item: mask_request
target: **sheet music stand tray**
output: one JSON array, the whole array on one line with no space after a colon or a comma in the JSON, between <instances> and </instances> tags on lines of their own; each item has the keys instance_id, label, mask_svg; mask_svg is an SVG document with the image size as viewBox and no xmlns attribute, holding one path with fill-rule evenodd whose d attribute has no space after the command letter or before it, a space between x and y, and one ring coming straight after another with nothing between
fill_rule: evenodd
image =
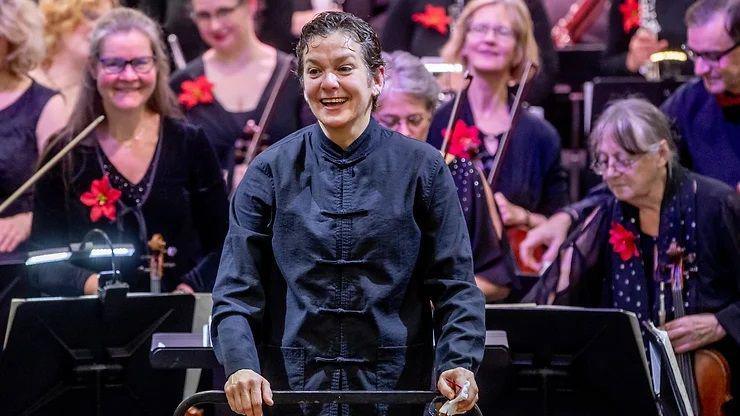
<instances>
[{"instance_id":1,"label":"sheet music stand tray","mask_svg":"<svg viewBox=\"0 0 740 416\"><path fill-rule=\"evenodd\" d=\"M510 415L630 415L659 416L658 406L653 392L639 325L635 315L622 310L548 306L486 305L486 329L506 331L511 359L504 388L480 406L483 414ZM487 376L479 373L478 378Z\"/></svg>"},{"instance_id":2,"label":"sheet music stand tray","mask_svg":"<svg viewBox=\"0 0 740 416\"><path fill-rule=\"evenodd\" d=\"M189 295L158 295L131 293L113 308L94 296L75 298L47 298L31 299L21 302L15 311L6 346L0 359L0 401L3 405L4 415L150 415L157 416L170 413L182 397L185 370L155 370L150 367L148 354L152 334L157 331L191 331L195 298Z\"/></svg>"}]
</instances>

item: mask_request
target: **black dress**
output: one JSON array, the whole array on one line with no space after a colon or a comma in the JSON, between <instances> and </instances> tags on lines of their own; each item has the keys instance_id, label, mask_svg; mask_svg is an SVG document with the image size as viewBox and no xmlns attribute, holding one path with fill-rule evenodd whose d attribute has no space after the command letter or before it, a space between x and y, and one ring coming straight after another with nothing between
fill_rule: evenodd
<instances>
[{"instance_id":1,"label":"black dress","mask_svg":"<svg viewBox=\"0 0 740 416\"><path fill-rule=\"evenodd\" d=\"M452 0L400 0L391 6L382 36L382 46L385 51L391 52L397 50L407 51L417 56L438 56L441 48L447 40L451 28L452 20L443 33L431 27L426 27L414 20L414 16L424 12L426 6L441 7L449 17L449 8L459 2ZM524 0L532 16L534 36L540 52L541 67L537 75L533 80L528 95L528 100L532 103L539 105L550 95L558 69L558 57L550 36L551 25L545 9L542 0Z\"/></svg>"},{"instance_id":2,"label":"black dress","mask_svg":"<svg viewBox=\"0 0 740 416\"><path fill-rule=\"evenodd\" d=\"M202 128L215 151L221 169L231 173L234 165L234 143L239 138L250 139L243 132L243 128L248 120L252 120L257 124L260 120L273 87L276 83L279 71L283 64L292 62L289 56L278 51L276 67L263 91L256 108L248 111L235 113L227 111L215 98L211 104L198 104L189 109L184 109L185 115L188 121ZM271 144L277 140L290 134L305 124L312 122L311 116L306 115L305 104L298 81L293 75L289 74L275 104L275 109L271 122L262 139L265 145ZM170 84L176 94L180 93L183 82L197 78L205 74L203 58L199 57L188 64L186 68L174 74Z\"/></svg>"},{"instance_id":3,"label":"black dress","mask_svg":"<svg viewBox=\"0 0 740 416\"><path fill-rule=\"evenodd\" d=\"M137 269L145 264L140 257L147 252L147 241L156 233L161 234L169 247L174 247L176 252L170 261L175 265L164 270L162 291L171 291L181 282L188 284L196 291L207 292L212 289L218 264L218 258L227 227L227 201L224 184L215 158L202 130L174 119L164 118L154 156L145 177L137 184L130 183L117 172L107 159L94 138L88 138L36 185L35 204L31 241L39 248L53 248L80 241L91 228L99 228L106 232L114 243L132 243L136 250L135 256L120 259L121 276L131 287L131 291L149 291L149 275ZM110 268L110 261L90 261L77 265L58 263L37 266L32 270L31 283L44 294L73 296L82 294L85 280L94 271ZM82 194L90 190L92 181L103 177L106 172L113 187L122 191L122 196L116 203L114 221L103 216L95 222L90 217L91 209L80 200Z\"/></svg>"},{"instance_id":4,"label":"black dress","mask_svg":"<svg viewBox=\"0 0 740 416\"><path fill-rule=\"evenodd\" d=\"M36 128L42 111L48 102L57 92L44 87L34 81L31 85L16 101L0 111L0 201L4 201L34 173L39 153L37 146ZM11 298L25 296L24 267L11 264L23 261L28 246L24 241L12 253L0 253L0 330L4 333ZM32 191L27 191L0 215L7 217L33 210Z\"/></svg>"}]
</instances>

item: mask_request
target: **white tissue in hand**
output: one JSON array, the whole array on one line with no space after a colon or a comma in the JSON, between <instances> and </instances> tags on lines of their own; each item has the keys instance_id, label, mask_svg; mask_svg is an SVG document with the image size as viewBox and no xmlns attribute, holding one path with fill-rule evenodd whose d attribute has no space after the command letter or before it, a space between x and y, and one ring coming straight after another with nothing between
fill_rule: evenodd
<instances>
[{"instance_id":1,"label":"white tissue in hand","mask_svg":"<svg viewBox=\"0 0 740 416\"><path fill-rule=\"evenodd\" d=\"M459 402L468 398L469 394L470 381L465 381L458 396L444 403L438 412L441 415L447 415L449 416L463 413L462 411L458 411L457 407Z\"/></svg>"}]
</instances>

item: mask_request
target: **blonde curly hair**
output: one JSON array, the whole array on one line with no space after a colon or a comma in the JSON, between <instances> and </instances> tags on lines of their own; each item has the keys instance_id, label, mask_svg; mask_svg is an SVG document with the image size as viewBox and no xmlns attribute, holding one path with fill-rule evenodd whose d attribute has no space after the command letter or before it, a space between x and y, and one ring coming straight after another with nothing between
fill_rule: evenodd
<instances>
[{"instance_id":1,"label":"blonde curly hair","mask_svg":"<svg viewBox=\"0 0 740 416\"><path fill-rule=\"evenodd\" d=\"M42 63L42 67L50 65L52 58L61 48L61 40L64 35L73 31L77 28L80 23L87 19L89 15L94 14L96 10L107 4L115 8L118 4L118 0L39 0L39 7L44 17L45 23L44 27L43 40L46 46L47 54Z\"/></svg>"},{"instance_id":2,"label":"blonde curly hair","mask_svg":"<svg viewBox=\"0 0 740 416\"><path fill-rule=\"evenodd\" d=\"M8 41L8 52L0 64L0 68L8 71L17 76L23 75L38 65L44 56L45 50L41 35L43 28L43 18L36 5L31 0L0 0L0 36Z\"/></svg>"}]
</instances>

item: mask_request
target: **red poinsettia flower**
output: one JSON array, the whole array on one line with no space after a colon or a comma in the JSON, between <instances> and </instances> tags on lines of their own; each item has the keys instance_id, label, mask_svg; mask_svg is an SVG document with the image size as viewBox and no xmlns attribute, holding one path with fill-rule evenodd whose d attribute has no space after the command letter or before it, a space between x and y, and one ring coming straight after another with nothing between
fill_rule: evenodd
<instances>
[{"instance_id":1,"label":"red poinsettia flower","mask_svg":"<svg viewBox=\"0 0 740 416\"><path fill-rule=\"evenodd\" d=\"M121 195L121 191L111 186L108 176L104 175L101 179L93 180L89 190L80 196L80 201L85 205L90 207L90 217L91 221L96 222L103 216L112 221L116 220L116 203Z\"/></svg>"},{"instance_id":2,"label":"red poinsettia flower","mask_svg":"<svg viewBox=\"0 0 740 416\"><path fill-rule=\"evenodd\" d=\"M612 222L611 229L608 231L610 236L609 241L615 253L619 255L622 261L628 261L634 256L639 258L639 252L635 243L635 235L617 222Z\"/></svg>"},{"instance_id":3,"label":"red poinsettia flower","mask_svg":"<svg viewBox=\"0 0 740 416\"><path fill-rule=\"evenodd\" d=\"M469 159L477 153L481 144L479 137L479 131L475 125L468 126L463 120L457 120L453 129L453 132L450 138L448 146L448 153L460 158L465 158ZM442 131L443 138L447 134L447 130L445 127Z\"/></svg>"},{"instance_id":4,"label":"red poinsettia flower","mask_svg":"<svg viewBox=\"0 0 740 416\"><path fill-rule=\"evenodd\" d=\"M209 104L213 102L214 98L212 92L213 84L203 75L191 80L187 80L182 83L180 87L181 92L178 97L179 102L187 109L190 109L199 104Z\"/></svg>"},{"instance_id":5,"label":"red poinsettia flower","mask_svg":"<svg viewBox=\"0 0 740 416\"><path fill-rule=\"evenodd\" d=\"M412 21L418 23L424 27L438 31L441 35L447 35L448 31L448 27L451 22L451 18L447 15L444 7L426 4L423 12L414 13L412 16Z\"/></svg>"},{"instance_id":6,"label":"red poinsettia flower","mask_svg":"<svg viewBox=\"0 0 740 416\"><path fill-rule=\"evenodd\" d=\"M640 23L640 14L638 0L624 0L626 1L619 6L619 11L621 12L622 16L623 29L625 33L629 33L633 29L639 27Z\"/></svg>"}]
</instances>

